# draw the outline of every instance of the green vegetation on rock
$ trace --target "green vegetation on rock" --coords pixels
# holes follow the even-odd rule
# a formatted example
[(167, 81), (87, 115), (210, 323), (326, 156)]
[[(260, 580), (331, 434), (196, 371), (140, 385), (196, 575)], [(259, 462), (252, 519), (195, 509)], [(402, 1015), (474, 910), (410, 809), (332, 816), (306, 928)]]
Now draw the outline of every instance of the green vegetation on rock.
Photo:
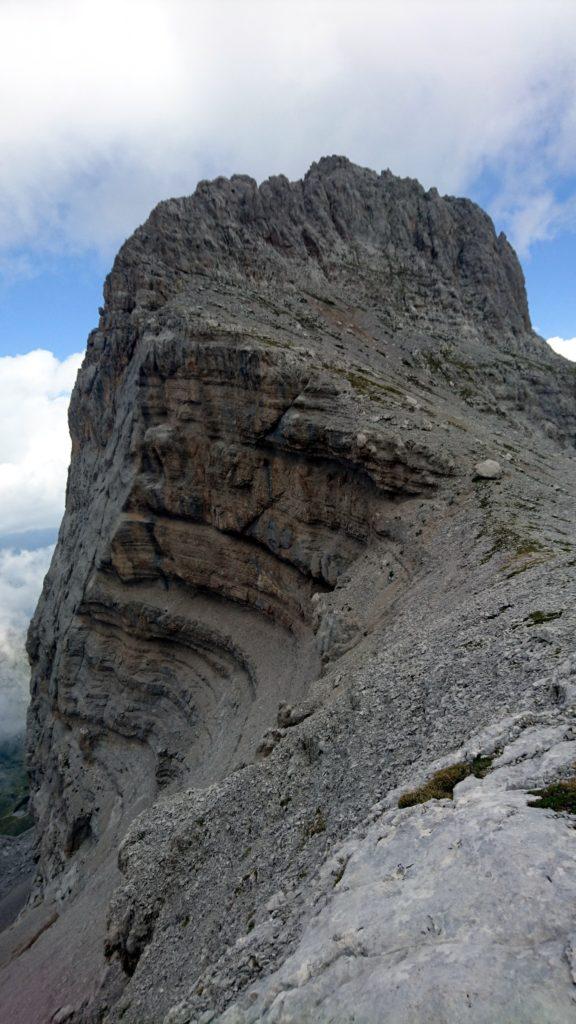
[(528, 626), (540, 625), (550, 621), (552, 621), (561, 617), (563, 613), (562, 611), (552, 612), (546, 612), (539, 610), (535, 610), (528, 615), (524, 621), (528, 622)]
[(530, 791), (532, 796), (533, 795), (539, 798), (537, 800), (529, 802), (529, 806), (544, 809), (551, 809), (558, 812), (567, 812), (572, 814), (576, 814), (576, 778), (572, 778), (560, 782), (554, 783), (540, 790)]
[(469, 776), (473, 775), (478, 778), (483, 778), (487, 773), (492, 765), (493, 757), (478, 757), (469, 762), (465, 762), (449, 766), (436, 772), (431, 778), (420, 787), (402, 794), (398, 801), (398, 808), (405, 808), (431, 800), (452, 799), (455, 786)]

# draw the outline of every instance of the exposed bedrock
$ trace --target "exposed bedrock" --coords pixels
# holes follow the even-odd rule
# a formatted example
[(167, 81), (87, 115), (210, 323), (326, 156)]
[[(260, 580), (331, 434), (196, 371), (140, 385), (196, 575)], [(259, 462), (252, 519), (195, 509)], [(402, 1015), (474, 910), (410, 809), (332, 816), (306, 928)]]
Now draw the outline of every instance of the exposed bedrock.
[[(531, 330), (521, 270), (511, 247), (476, 206), (330, 157), (313, 166), (301, 183), (274, 178), (259, 187), (245, 176), (200, 184), (194, 196), (161, 204), (121, 250), (107, 281), (99, 328), (92, 333), (71, 403), (72, 460), (60, 539), (28, 637), (33, 672), (28, 743), (38, 842), (38, 869), (30, 907), (0, 940), (0, 983), (4, 1004), (16, 1024), (46, 1021), (68, 1005), (75, 1024), (188, 1024), (235, 1005), (242, 1021), (251, 984), (262, 1020), (270, 1004), (262, 978), (275, 975), (308, 932), (321, 864), (379, 800), (498, 717), (544, 709), (554, 697), (547, 679), (573, 638), (574, 374)], [(497, 479), (476, 480), (473, 466), (486, 459), (498, 461)], [(22, 995), (22, 979), (33, 970), (39, 984)], [(71, 971), (69, 949), (83, 949)]]
[[(166, 781), (193, 769), (203, 781), (219, 777), (255, 752), (265, 724), (273, 725), (278, 701), (298, 699), (324, 664), (355, 643), (366, 629), (367, 610), (353, 610), (336, 590), (344, 573), (365, 551), (381, 544), (387, 523), (407, 499), (431, 493), (454, 468), (446, 455), (421, 442), (407, 445), (384, 423), (367, 423), (352, 385), (304, 363), (299, 357), (238, 336), (195, 339), (181, 335), (173, 315), (171, 333), (144, 334), (118, 415), (122, 418), (96, 461), (88, 440), (99, 425), (100, 394), (89, 392), (87, 417), (72, 424), (80, 457), (93, 462), (94, 504), (103, 517), (97, 527), (92, 564), (72, 608), (64, 642), (56, 647), (48, 678), (39, 681), (39, 698), (55, 700), (48, 743), (54, 751), (54, 729), (71, 745), (66, 755), (73, 775), (57, 810), (41, 785), (36, 800), (51, 873), (61, 871), (69, 854), (103, 833), (119, 800), (125, 814), (132, 797), (109, 791), (107, 742), (128, 739), (143, 773)], [(118, 465), (118, 478), (111, 488), (108, 468)], [(269, 661), (273, 650), (282, 653), (276, 666)]]

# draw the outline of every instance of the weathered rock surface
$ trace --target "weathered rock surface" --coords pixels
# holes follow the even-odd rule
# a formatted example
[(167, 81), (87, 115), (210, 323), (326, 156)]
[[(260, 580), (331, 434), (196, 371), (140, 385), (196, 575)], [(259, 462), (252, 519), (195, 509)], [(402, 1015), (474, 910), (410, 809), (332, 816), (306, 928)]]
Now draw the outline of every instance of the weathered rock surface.
[[(532, 790), (573, 774), (576, 755), (576, 661), (566, 662), (549, 682), (551, 695), (561, 676), (571, 677), (571, 699), (555, 711), (514, 715), (474, 738), (450, 760), (497, 753), (491, 771), (485, 779), (470, 777), (456, 786), (453, 800), (430, 801), (404, 811), (395, 807), (398, 791), (372, 810), (366, 822), (323, 864), (310, 891), (309, 915), (295, 950), (277, 971), (251, 986), (242, 1001), (217, 1018), (223, 1024), (361, 1022), (469, 1021), (473, 1024), (491, 1024), (495, 1019), (533, 1024), (570, 1024), (576, 1014), (576, 847), (573, 816), (533, 808)], [(239, 943), (240, 956), (258, 959), (260, 944), (266, 944), (287, 899), (283, 891), (257, 929)], [(184, 1001), (166, 1014), (165, 1024), (197, 1020)], [(444, 767), (446, 761), (431, 766), (432, 770)]]
[[(546, 734), (550, 756), (529, 751), (534, 778), (567, 771), (558, 730), (569, 728), (551, 679), (575, 646), (574, 538), (576, 405), (573, 368), (532, 333), (521, 271), (511, 247), (475, 205), (333, 157), (315, 163), (301, 183), (236, 177), (201, 184), (192, 197), (162, 203), (122, 249), (107, 280), (100, 326), (91, 336), (71, 405), (72, 460), (61, 536), (28, 639), (33, 675), (28, 741), (38, 833), (38, 871), (30, 907), (0, 938), (0, 993), (11, 1022), (25, 1024), (74, 1008), (74, 1024), (228, 1020), (330, 1020), (345, 1006), (358, 1020), (375, 1021), (373, 1001), (390, 1001), (389, 1021), (445, 1021), (459, 1024), (470, 980), (470, 1021), (503, 1019), (521, 1010), (562, 1021), (572, 998), (568, 959), (559, 952), (573, 927), (564, 878), (571, 856), (566, 821), (525, 807), (528, 778), (500, 761), (481, 785), (461, 784), (453, 802), (400, 811), (380, 805), (506, 716)], [(548, 842), (556, 845), (557, 874), (539, 903), (542, 923), (505, 993), (514, 936), (535, 917), (518, 895), (532, 850), (531, 894), (540, 885)], [(486, 880), (518, 847), (522, 827), (534, 832), (510, 871), (513, 910), (505, 927), (495, 914), (505, 884)], [(497, 487), (474, 479), (474, 466), (488, 458), (502, 467)], [(342, 878), (326, 883), (343, 850), (352, 851)], [(394, 857), (413, 863), (413, 875), (395, 877)], [(444, 852), (462, 834), (468, 844), (462, 858)], [(455, 988), (451, 996), (434, 983), (435, 971)], [(465, 886), (471, 863), (479, 866), (474, 885)]]
[(30, 829), (17, 837), (0, 836), (0, 931), (8, 926), (16, 917), (25, 903), (30, 889), (34, 872), (34, 864), (32, 858), (32, 853), (34, 842), (34, 837)]

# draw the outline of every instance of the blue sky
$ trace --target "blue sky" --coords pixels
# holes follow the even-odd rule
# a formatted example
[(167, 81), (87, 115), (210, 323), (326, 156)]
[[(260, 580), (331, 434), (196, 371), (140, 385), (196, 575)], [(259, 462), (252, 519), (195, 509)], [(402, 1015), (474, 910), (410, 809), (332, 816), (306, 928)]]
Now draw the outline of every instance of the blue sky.
[(490, 212), (498, 230), (504, 230), (519, 252), (526, 276), (532, 320), (538, 331), (576, 359), (576, 0), (148, 0), (0, 0), (0, 529), (0, 655), (20, 657), (22, 630), (37, 598), (62, 513), (70, 446), (66, 417), (69, 398), (89, 330), (96, 325), (104, 277), (120, 244), (163, 198), (192, 193), (199, 179), (242, 172), (261, 180), (277, 172), (298, 179), (321, 154), (342, 153), (359, 164), (415, 178), (443, 193), (470, 196)]
[(545, 337), (559, 336), (565, 338), (576, 338), (576, 232), (562, 232), (552, 240), (534, 243), (528, 255), (522, 259), (526, 282), (531, 316), (534, 327)]
[(576, 2), (566, 0), (346, 0), (104, 0), (4, 0), (0, 7), (0, 305), (0, 355), (23, 353), (42, 346), (62, 358), (82, 349), (88, 332), (96, 323), (103, 279), (118, 246), (161, 198), (190, 193), (200, 178), (242, 171), (261, 179), (275, 172), (298, 178), (319, 155), (337, 151), (364, 165), (414, 177), (444, 193), (468, 195), (482, 203), (518, 249), (525, 270), (533, 322), (544, 336), (576, 337), (574, 274), (576, 244)]
[[(96, 252), (65, 254), (43, 257), (37, 269), (14, 279), (0, 283), (0, 356), (22, 354), (38, 348), (47, 348), (61, 359), (84, 348), (88, 332), (98, 323), (98, 308), (102, 303), (103, 281), (111, 260)], [(29, 254), (25, 249), (20, 256), (28, 258)]]
[(533, 324), (540, 334), (576, 358), (576, 0), (283, 0), (1, 0), (0, 13), (0, 427), (0, 538), (21, 530), (55, 529), (61, 516), (69, 443), (65, 421), (67, 400), (89, 331), (97, 324), (103, 281), (119, 246), (162, 198), (192, 193), (199, 179), (241, 171), (261, 180), (278, 172), (297, 179), (321, 155), (340, 152), (360, 164), (412, 177), (447, 194), (470, 196), (486, 209), (516, 247), (524, 268)]

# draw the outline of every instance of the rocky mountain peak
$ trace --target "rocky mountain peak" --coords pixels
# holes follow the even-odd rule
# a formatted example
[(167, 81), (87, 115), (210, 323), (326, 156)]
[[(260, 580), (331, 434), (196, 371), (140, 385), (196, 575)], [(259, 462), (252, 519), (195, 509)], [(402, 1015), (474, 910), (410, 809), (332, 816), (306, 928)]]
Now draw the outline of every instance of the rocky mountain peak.
[(261, 1024), (358, 1019), (379, 1024), (386, 1005), (395, 1021), (484, 1024), (488, 1019), (569, 1024), (574, 1018), (575, 849), (571, 822), (530, 806), (530, 791), (569, 781), (576, 758), (574, 536), (576, 404), (573, 369), (530, 330), (522, 272), (512, 250), (478, 206), (328, 156), (296, 183), (278, 175), (261, 184), (241, 175), (200, 183), (193, 196), (162, 202), (120, 250), (105, 286), (105, 303), (69, 406), (72, 448), (65, 517), (28, 640), (32, 677), (28, 746), (37, 840), (35, 878), (29, 907), (0, 938), (2, 1013), (14, 1024)]
[(426, 192), (417, 181), (358, 167), (342, 156), (330, 156), (314, 162), (302, 180), (290, 183), (283, 175), (268, 178), (259, 187), (253, 179), (242, 175), (201, 182), (192, 196), (159, 204), (148, 220), (121, 249), (105, 291), (108, 311), (139, 307), (156, 308), (184, 287), (195, 274), (226, 276), (260, 287), (305, 287), (307, 283), (326, 289), (344, 289), (351, 298), (379, 304), (390, 326), (424, 325), (431, 308), (446, 317), (474, 322), (480, 330), (518, 337), (531, 330), (522, 270), (504, 235), (497, 236), (490, 218), (469, 200), (440, 196), (435, 188)]

